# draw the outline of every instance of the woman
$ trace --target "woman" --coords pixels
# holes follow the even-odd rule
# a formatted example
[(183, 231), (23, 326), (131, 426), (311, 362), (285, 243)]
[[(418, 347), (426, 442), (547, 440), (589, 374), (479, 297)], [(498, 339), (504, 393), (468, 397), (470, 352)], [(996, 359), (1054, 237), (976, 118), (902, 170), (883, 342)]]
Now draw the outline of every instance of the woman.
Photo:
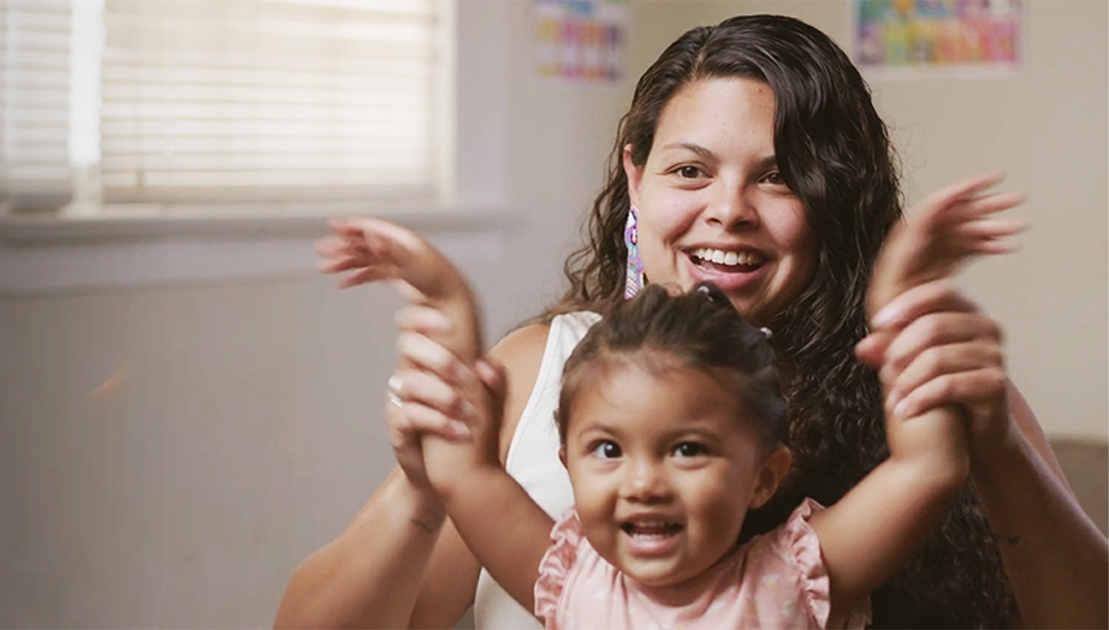
[[(934, 282), (903, 295), (872, 319), (868, 338), (864, 291), (882, 240), (900, 216), (899, 189), (888, 137), (860, 74), (827, 36), (795, 19), (747, 15), (689, 31), (670, 46), (639, 81), (630, 111), (621, 122), (606, 183), (589, 218), (589, 243), (566, 264), (571, 290), (545, 317), (506, 336), (489, 353), (506, 372), (501, 453), (508, 469), (546, 510), (556, 514), (570, 504), (569, 489), (559, 463), (548, 395), (566, 357), (591, 323), (622, 299), (627, 276), (689, 287), (701, 280), (713, 280), (754, 323), (772, 328), (792, 420), (790, 440), (798, 470), (785, 492), (752, 523), (758, 530), (776, 525), (805, 494), (830, 504), (884, 457), (883, 402), (910, 416), (936, 404), (961, 403), (971, 419), (972, 485), (915, 561), (873, 597), (875, 626), (964, 627), (1024, 624), (1033, 627), (1106, 626), (1107, 543), (1078, 508), (1031, 411), (1003, 376), (999, 328), (948, 285)], [(399, 465), (345, 532), (298, 567), (282, 602), (276, 625), (448, 626), (474, 602), (478, 627), (519, 627), (533, 621), (486, 578), (452, 527), (423, 476), (419, 431), (447, 431), (452, 400), (445, 398), (386, 411)], [(403, 334), (401, 342), (426, 363), (457, 362), (418, 334)], [(987, 177), (941, 192), (925, 203), (957, 203), (995, 183)], [(425, 311), (413, 310), (406, 327), (419, 332), (433, 327)], [(624, 239), (631, 207), (637, 210), (636, 238)], [(341, 252), (332, 252), (331, 272), (349, 269)], [(881, 379), (855, 359), (855, 352), (870, 365), (885, 364)], [(419, 377), (418, 365), (402, 366), (401, 381)]]

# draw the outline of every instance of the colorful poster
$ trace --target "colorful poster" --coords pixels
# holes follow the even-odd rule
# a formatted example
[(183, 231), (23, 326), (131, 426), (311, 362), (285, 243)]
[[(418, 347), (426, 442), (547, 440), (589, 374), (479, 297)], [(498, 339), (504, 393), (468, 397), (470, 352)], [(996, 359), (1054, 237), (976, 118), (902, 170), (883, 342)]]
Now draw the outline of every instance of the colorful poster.
[(1014, 75), (1021, 67), (1021, 0), (854, 0), (852, 4), (853, 22), (853, 53), (856, 63), (869, 74), (883, 76), (920, 76), (924, 74), (957, 75)]
[(626, 0), (533, 0), (533, 35), (535, 43), (535, 73), (542, 81), (583, 85), (588, 84), (619, 84), (625, 73), (629, 8)]

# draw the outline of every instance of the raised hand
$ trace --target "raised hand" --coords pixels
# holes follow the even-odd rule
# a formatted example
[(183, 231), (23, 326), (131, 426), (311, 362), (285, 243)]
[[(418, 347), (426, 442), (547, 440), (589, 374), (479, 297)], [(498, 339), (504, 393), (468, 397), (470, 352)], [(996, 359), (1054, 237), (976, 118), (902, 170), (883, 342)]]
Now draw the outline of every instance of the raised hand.
[(1011, 237), (1024, 229), (1024, 222), (993, 216), (1022, 202), (1023, 195), (1011, 192), (991, 193), (986, 191), (1001, 181), (1001, 175), (992, 174), (972, 177), (942, 189), (927, 198), (891, 231), (880, 253), (868, 293), (868, 315), (873, 318), (883, 306), (900, 293), (931, 281), (953, 276), (961, 264), (973, 256), (1009, 253), (1017, 248)]
[(913, 417), (945, 404), (960, 404), (967, 413), (972, 446), (986, 435), (994, 437), (1008, 430), (1009, 422), (1001, 328), (959, 292), (950, 278), (970, 256), (1006, 253), (1016, 249), (1011, 237), (1025, 228), (1021, 221), (998, 219), (995, 214), (1022, 202), (1022, 194), (984, 192), (1001, 181), (996, 174), (965, 179), (930, 196), (892, 232), (879, 258), (867, 300), (872, 333), (857, 345), (856, 354), (863, 361), (878, 368), (887, 394), (887, 409), (899, 418)]
[(475, 360), (483, 350), (478, 308), (468, 284), (455, 266), (425, 239), (412, 230), (375, 218), (333, 219), (330, 224), (335, 235), (317, 242), (317, 249), (321, 256), (319, 267), (324, 273), (341, 274), (340, 288), (346, 288), (379, 281), (391, 281), (411, 303), (429, 305), (438, 310), (453, 324), (449, 331), (432, 338), (468, 364)]

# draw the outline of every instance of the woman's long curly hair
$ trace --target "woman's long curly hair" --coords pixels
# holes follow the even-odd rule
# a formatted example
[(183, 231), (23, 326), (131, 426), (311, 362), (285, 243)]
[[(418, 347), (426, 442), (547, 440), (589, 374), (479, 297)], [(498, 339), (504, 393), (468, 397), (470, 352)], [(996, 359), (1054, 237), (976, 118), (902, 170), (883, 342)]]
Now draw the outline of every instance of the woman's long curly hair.
[[(772, 321), (773, 339), (791, 417), (789, 441), (796, 462), (790, 478), (768, 506), (748, 516), (745, 536), (780, 524), (805, 495), (827, 505), (833, 503), (887, 456), (881, 388), (875, 372), (854, 360), (853, 347), (866, 333), (864, 298), (874, 262), (885, 235), (902, 216), (897, 164), (886, 127), (875, 110), (868, 86), (842, 50), (822, 32), (796, 19), (777, 15), (736, 16), (717, 25), (693, 28), (668, 47), (638, 82), (629, 112), (623, 117), (609, 161), (607, 182), (595, 201), (586, 226), (586, 244), (569, 258), (564, 269), (571, 288), (546, 316), (580, 309), (605, 313), (622, 299), (627, 252), (622, 233), (629, 209), (628, 182), (622, 164), (623, 147), (630, 146), (633, 164), (645, 165), (662, 111), (673, 96), (697, 80), (741, 77), (766, 82), (775, 94), (775, 150), (778, 166), (787, 185), (801, 199), (817, 242), (817, 269), (804, 292)], [(1013, 625), (1018, 615), (994, 539), (976, 496), (969, 488), (958, 497), (941, 526), (906, 568), (872, 596), (875, 627), (991, 627)]]

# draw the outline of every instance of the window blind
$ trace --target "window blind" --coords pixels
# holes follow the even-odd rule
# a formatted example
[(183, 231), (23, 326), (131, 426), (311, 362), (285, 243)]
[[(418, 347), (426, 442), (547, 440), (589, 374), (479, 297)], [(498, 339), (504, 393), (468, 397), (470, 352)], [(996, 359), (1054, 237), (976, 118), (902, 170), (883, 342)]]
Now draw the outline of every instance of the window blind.
[(71, 197), (71, 172), (68, 152), (71, 0), (0, 0), (0, 202), (15, 209), (54, 209), (65, 203)]
[(444, 67), (449, 53), (444, 50), (442, 0), (106, 0), (104, 7), (105, 39), (101, 76), (100, 175), (104, 202), (182, 202), (391, 198), (434, 199), (443, 181), (441, 152), (446, 148)]

